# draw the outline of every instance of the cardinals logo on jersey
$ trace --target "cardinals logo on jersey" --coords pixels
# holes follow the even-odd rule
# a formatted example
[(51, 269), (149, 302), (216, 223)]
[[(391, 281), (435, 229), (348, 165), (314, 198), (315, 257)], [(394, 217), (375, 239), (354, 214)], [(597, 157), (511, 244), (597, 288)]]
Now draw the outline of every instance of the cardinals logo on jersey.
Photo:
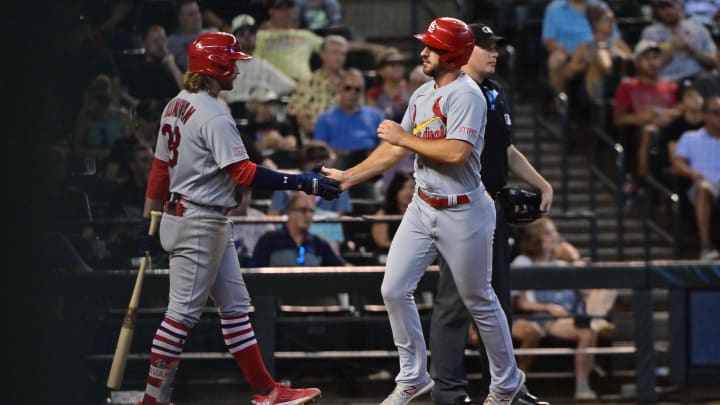
[[(414, 126), (413, 131), (413, 135), (423, 139), (444, 139), (446, 136), (446, 130), (447, 116), (442, 113), (440, 105), (440, 101), (442, 97), (438, 97), (433, 104), (432, 109), (434, 116)], [(433, 130), (429, 127), (430, 124), (439, 120), (442, 124), (439, 129)], [(414, 110), (416, 110), (417, 106), (414, 106)]]

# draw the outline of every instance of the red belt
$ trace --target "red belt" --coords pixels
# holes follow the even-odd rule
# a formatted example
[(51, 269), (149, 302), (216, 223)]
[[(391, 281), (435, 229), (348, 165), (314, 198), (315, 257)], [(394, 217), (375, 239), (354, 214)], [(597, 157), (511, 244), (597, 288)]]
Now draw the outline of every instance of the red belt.
[(227, 215), (231, 208), (220, 206), (205, 205), (193, 202), (182, 196), (174, 196), (170, 201), (166, 201), (164, 205), (164, 211), (169, 214), (182, 217), (184, 212), (184, 208), (183, 204), (190, 204), (209, 209), (222, 214)]
[(432, 197), (427, 195), (420, 189), (418, 189), (418, 196), (424, 201), (434, 208), (447, 208), (453, 206), (465, 204), (469, 203), (470, 199), (467, 194), (456, 195), (456, 203), (451, 205), (450, 197)]

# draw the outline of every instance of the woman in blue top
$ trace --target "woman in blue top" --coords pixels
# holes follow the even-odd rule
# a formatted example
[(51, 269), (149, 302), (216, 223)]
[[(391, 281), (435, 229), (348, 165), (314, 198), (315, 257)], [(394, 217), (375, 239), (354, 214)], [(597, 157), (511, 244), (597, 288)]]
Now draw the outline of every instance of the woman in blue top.
[[(574, 316), (585, 314), (584, 302), (575, 290), (526, 290), (517, 298), (516, 307), (520, 312), (541, 313), (549, 317), (536, 320), (519, 320), (514, 323), (512, 331), (514, 336), (522, 341), (528, 340), (538, 342), (540, 337), (546, 335), (576, 341), (578, 348), (595, 347), (597, 342), (597, 333), (591, 328), (579, 328), (575, 326)], [(510, 267), (534, 266), (566, 266), (568, 262), (560, 259), (561, 252), (575, 248), (566, 242), (562, 242), (554, 223), (549, 218), (541, 218), (525, 227), (522, 243), (522, 254), (513, 260)], [(594, 362), (593, 354), (575, 354), (576, 399), (595, 399), (596, 395), (589, 385), (588, 378)], [(529, 367), (530, 358), (518, 363), (522, 367)]]

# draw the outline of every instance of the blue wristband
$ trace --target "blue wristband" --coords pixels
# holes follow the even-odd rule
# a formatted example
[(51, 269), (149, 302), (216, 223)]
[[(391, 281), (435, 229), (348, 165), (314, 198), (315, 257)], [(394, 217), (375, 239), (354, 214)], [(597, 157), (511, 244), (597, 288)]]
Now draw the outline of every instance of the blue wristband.
[(301, 188), (300, 184), (298, 184), (297, 175), (278, 172), (273, 170), (268, 169), (261, 165), (257, 165), (255, 174), (251, 183), (251, 187), (255, 188), (275, 190), (300, 190)]

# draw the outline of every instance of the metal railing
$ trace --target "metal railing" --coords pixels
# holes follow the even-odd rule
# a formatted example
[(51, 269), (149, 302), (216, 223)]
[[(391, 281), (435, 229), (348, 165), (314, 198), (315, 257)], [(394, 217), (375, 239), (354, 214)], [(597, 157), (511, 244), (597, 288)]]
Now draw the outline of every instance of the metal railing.
[[(643, 193), (644, 212), (643, 213), (643, 228), (644, 256), (646, 261), (652, 260), (652, 246), (651, 235), (653, 232), (672, 245), (672, 259), (680, 259), (680, 198), (677, 193), (670, 190), (652, 176), (645, 177), (645, 184), (646, 188)], [(672, 213), (672, 218), (671, 233), (661, 227), (661, 225), (653, 219), (652, 214), (654, 212), (653, 205), (653, 191), (664, 200), (669, 201)]]
[[(561, 157), (560, 167), (561, 173), (560, 200), (560, 204), (563, 211), (568, 211), (568, 157), (568, 138), (569, 112), (568, 96), (563, 92), (556, 92), (550, 85), (545, 78), (539, 78), (537, 81), (539, 90), (537, 93), (533, 107), (534, 137), (534, 159), (533, 164), (541, 173), (542, 163), (541, 142), (546, 133), (559, 140), (561, 147), (560, 159)], [(549, 110), (546, 105), (548, 102), (557, 104), (557, 110), (550, 114), (546, 114)], [(547, 95), (553, 95), (549, 99)]]
[[(624, 147), (619, 143), (614, 140), (601, 129), (597, 127), (592, 127), (593, 140), (590, 161), (590, 188), (589, 195), (591, 212), (597, 212), (597, 196), (598, 189), (597, 185), (598, 181), (615, 195), (616, 210), (615, 214), (616, 220), (616, 244), (617, 260), (624, 260), (624, 200), (623, 185), (625, 173), (625, 154)], [(598, 153), (603, 145), (613, 156), (615, 175), (613, 178), (605, 174), (599, 165)]]

